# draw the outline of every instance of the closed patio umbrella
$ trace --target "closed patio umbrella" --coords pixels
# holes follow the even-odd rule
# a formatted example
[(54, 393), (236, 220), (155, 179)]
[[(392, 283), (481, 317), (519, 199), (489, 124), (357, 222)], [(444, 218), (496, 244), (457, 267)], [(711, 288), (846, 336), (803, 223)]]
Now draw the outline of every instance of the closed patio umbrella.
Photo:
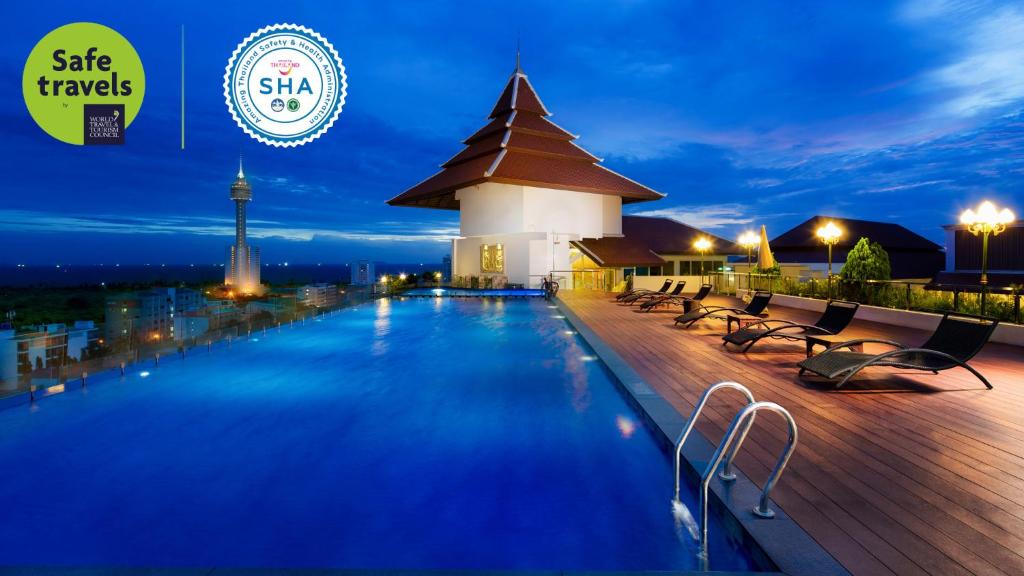
[(757, 264), (759, 269), (763, 271), (771, 268), (774, 266), (775, 262), (771, 252), (765, 225), (762, 225), (760, 235), (760, 243), (758, 251), (758, 257)]

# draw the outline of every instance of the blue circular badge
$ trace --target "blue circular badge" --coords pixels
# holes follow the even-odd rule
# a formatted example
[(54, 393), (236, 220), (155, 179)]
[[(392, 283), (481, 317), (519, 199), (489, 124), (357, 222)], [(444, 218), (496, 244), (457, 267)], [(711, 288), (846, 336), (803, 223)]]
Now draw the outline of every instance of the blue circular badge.
[(229, 59), (224, 78), (224, 93), (228, 109), (238, 125), (252, 137), (266, 144), (281, 147), (292, 147), (305, 144), (317, 138), (333, 125), (343, 107), (347, 92), (347, 79), (341, 59), (332, 44), (314, 30), (294, 24), (276, 24), (256, 31), (240, 43)]

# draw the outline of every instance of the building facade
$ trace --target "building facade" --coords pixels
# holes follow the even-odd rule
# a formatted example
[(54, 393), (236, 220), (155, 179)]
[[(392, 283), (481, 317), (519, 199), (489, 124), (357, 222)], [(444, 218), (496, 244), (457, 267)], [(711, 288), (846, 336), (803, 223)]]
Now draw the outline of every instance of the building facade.
[(376, 282), (375, 267), (373, 262), (362, 260), (350, 264), (350, 274), (351, 276), (350, 283), (354, 285), (358, 285), (362, 286), (371, 285)]
[(247, 203), (252, 200), (252, 190), (245, 177), (241, 160), (235, 181), (231, 184), (230, 193), (231, 198), (235, 203), (236, 231), (234, 244), (228, 248), (225, 269), (225, 285), (242, 294), (259, 294), (262, 290), (260, 279), (260, 255), (259, 248), (248, 244), (246, 227), (247, 223), (246, 212)]
[[(849, 252), (863, 236), (880, 245), (888, 252), (893, 279), (930, 279), (943, 268), (945, 257), (942, 247), (899, 224), (817, 215), (772, 239), (770, 243), (773, 255), (779, 264), (786, 268), (803, 270), (807, 275), (826, 276), (828, 265), (828, 250), (816, 236), (816, 230), (831, 220), (843, 232), (832, 251), (833, 273), (839, 274)], [(736, 263), (736, 269), (746, 271), (745, 263)]]
[(310, 307), (323, 308), (336, 306), (339, 301), (339, 291), (337, 285), (322, 283), (300, 286), (296, 291), (296, 299), (299, 304)]
[(200, 310), (206, 307), (205, 297), (198, 291), (185, 288), (154, 288), (146, 290), (122, 294), (107, 299), (105, 314), (105, 337), (109, 343), (152, 341), (171, 339), (177, 339), (175, 332), (175, 318), (179, 313)]
[[(695, 291), (700, 283), (707, 280), (707, 274), (725, 268), (729, 256), (740, 253), (741, 249), (733, 242), (668, 217), (622, 216), (622, 236), (572, 241), (573, 286), (583, 283), (585, 287), (611, 290), (631, 278), (635, 287), (659, 286), (666, 278), (684, 282)], [(703, 255), (695, 249), (697, 239), (709, 240), (710, 246)]]
[(573, 142), (577, 137), (550, 121), (550, 114), (517, 63), (485, 126), (464, 141), (465, 148), (442, 165), (442, 170), (387, 202), (391, 205), (456, 210), (460, 211), (460, 237), (452, 241), (451, 275), (504, 277), (510, 283), (536, 287), (546, 275), (571, 269), (571, 241), (622, 236), (621, 210), (623, 204), (661, 199), (661, 194), (601, 166), (600, 160)]
[[(980, 283), (982, 252), (982, 237), (971, 234), (963, 224), (951, 224), (944, 227), (946, 239), (945, 269), (936, 276), (935, 283), (951, 285), (974, 286)], [(987, 265), (987, 275), (988, 285), (992, 287), (1004, 287), (1024, 285), (1024, 220), (1018, 220), (1008, 225), (1000, 234), (989, 237)]]
[(71, 326), (60, 323), (33, 326), (23, 331), (15, 331), (9, 324), (0, 328), (0, 389), (12, 390), (17, 388), (19, 376), (32, 373), (44, 378), (47, 372), (51, 372), (55, 378), (60, 378), (59, 370), (71, 363), (86, 360), (89, 349), (98, 345), (100, 340), (99, 331), (92, 321), (77, 321)]

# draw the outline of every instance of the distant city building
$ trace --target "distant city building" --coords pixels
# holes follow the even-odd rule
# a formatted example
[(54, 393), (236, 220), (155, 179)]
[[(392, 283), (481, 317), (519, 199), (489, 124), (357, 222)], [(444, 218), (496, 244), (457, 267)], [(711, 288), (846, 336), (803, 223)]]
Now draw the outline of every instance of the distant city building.
[[(770, 245), (774, 258), (784, 267), (797, 265), (817, 274), (827, 274), (828, 251), (816, 235), (816, 230), (832, 220), (843, 232), (832, 253), (834, 273), (839, 273), (847, 258), (848, 253), (863, 236), (883, 246), (889, 256), (892, 279), (930, 279), (944, 267), (945, 255), (941, 246), (899, 224), (817, 215), (772, 239)], [(736, 265), (737, 270), (745, 270), (746, 262)]]
[(76, 321), (72, 327), (59, 323), (35, 326), (20, 332), (15, 331), (9, 324), (0, 328), (0, 389), (13, 389), (17, 386), (19, 374), (26, 374), (36, 370), (60, 369), (71, 362), (85, 359), (88, 347), (98, 345), (99, 333), (92, 321)]
[(237, 291), (244, 294), (256, 294), (261, 292), (260, 275), (260, 255), (258, 247), (251, 246), (247, 243), (246, 232), (246, 205), (252, 198), (252, 190), (245, 177), (241, 160), (239, 164), (239, 170), (235, 180), (231, 186), (231, 199), (236, 203), (236, 233), (234, 245), (229, 247), (225, 269), (225, 284)]
[[(973, 235), (964, 224), (951, 224), (943, 227), (946, 234), (945, 270), (937, 274), (934, 280), (937, 284), (971, 286), (980, 284), (982, 252), (982, 237)], [(1006, 226), (1006, 230), (997, 235), (989, 237), (987, 268), (988, 285), (995, 288), (1024, 285), (1024, 220), (1018, 220)]]
[(241, 320), (242, 314), (241, 310), (230, 300), (212, 300), (207, 302), (204, 312), (209, 321), (209, 330), (216, 330), (236, 324)]
[(337, 285), (322, 283), (299, 287), (296, 292), (296, 298), (298, 302), (303, 305), (317, 308), (337, 306), (339, 298), (339, 293)]
[(110, 343), (129, 340), (136, 341), (175, 339), (175, 316), (178, 311), (185, 312), (203, 309), (206, 305), (205, 299), (200, 292), (185, 288), (155, 288), (147, 290), (122, 294), (107, 299), (105, 314), (105, 336)]
[(451, 255), (447, 255), (442, 258), (442, 268), (441, 266), (442, 279), (445, 281), (450, 281), (452, 274), (452, 260)]
[(205, 310), (197, 310), (187, 311), (176, 315), (173, 320), (174, 330), (174, 337), (176, 341), (186, 341), (198, 338), (210, 330), (210, 320), (208, 315)]
[(350, 264), (351, 284), (356, 285), (371, 285), (376, 282), (375, 269), (374, 263), (370, 261), (360, 261)]

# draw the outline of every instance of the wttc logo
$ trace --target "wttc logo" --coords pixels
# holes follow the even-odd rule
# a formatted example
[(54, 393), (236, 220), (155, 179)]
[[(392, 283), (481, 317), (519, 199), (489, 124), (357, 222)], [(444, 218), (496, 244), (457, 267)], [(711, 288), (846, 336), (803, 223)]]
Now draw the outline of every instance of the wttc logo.
[(241, 128), (252, 137), (267, 144), (282, 147), (298, 146), (316, 139), (332, 125), (340, 113), (347, 93), (347, 79), (340, 57), (332, 45), (322, 36), (310, 29), (292, 24), (279, 24), (261, 29), (248, 37), (236, 48), (227, 65), (224, 83), (225, 98), (230, 112)]

